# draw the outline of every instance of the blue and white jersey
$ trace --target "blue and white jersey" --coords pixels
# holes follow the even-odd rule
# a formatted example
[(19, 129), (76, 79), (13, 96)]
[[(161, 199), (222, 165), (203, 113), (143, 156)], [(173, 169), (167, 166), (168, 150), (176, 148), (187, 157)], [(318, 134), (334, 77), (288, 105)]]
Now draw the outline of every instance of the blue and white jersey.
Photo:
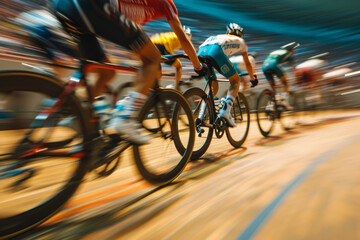
[(242, 53), (247, 52), (247, 46), (245, 40), (239, 37), (232, 35), (224, 34), (220, 34), (222, 35), (212, 36), (205, 40), (206, 41), (202, 44), (201, 44), (200, 48), (206, 46), (215, 44), (221, 46), (222, 49), (225, 55), (230, 56), (238, 52)]

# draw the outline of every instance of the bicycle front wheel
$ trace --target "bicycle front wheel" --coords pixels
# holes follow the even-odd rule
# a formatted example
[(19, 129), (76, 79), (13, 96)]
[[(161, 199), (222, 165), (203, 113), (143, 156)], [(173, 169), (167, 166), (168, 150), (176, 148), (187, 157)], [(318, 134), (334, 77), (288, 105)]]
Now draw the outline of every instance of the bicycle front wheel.
[[(86, 151), (83, 143), (89, 140), (89, 131), (86, 125), (80, 102), (72, 95), (67, 98), (61, 107), (57, 108), (52, 106), (64, 88), (63, 84), (45, 75), (22, 71), (7, 71), (0, 73), (0, 91), (1, 101), (0, 112), (6, 113), (0, 119), (0, 238), (8, 238), (38, 225), (56, 213), (69, 199), (75, 192), (88, 169), (88, 164)], [(47, 113), (51, 115), (47, 119)], [(66, 120), (70, 124), (65, 124)]]
[(259, 129), (261, 133), (264, 137), (268, 137), (271, 132), (273, 127), (274, 121), (276, 119), (277, 115), (275, 100), (271, 91), (267, 89), (264, 89), (260, 94), (257, 100), (256, 109), (257, 107), (257, 122)]
[(190, 104), (195, 121), (196, 129), (196, 133), (194, 149), (190, 160), (196, 160), (200, 158), (206, 152), (209, 147), (212, 140), (213, 133), (213, 129), (212, 125), (215, 120), (214, 118), (215, 114), (213, 113), (214, 109), (210, 101), (205, 105), (207, 97), (206, 93), (202, 89), (194, 87), (196, 88), (191, 88), (184, 92), (184, 96)]
[(133, 147), (135, 162), (140, 173), (148, 182), (155, 184), (166, 184), (172, 181), (182, 172), (189, 160), (194, 146), (195, 131), (194, 122), (190, 107), (185, 98), (177, 91), (169, 89), (158, 89), (148, 98), (139, 114), (139, 120), (142, 124), (144, 128), (143, 134), (149, 134), (152, 138), (151, 143), (146, 145), (138, 146)]
[(236, 124), (236, 127), (227, 127), (226, 130), (227, 139), (233, 147), (238, 148), (242, 146), (242, 145), (245, 141), (249, 132), (250, 122), (250, 111), (248, 103), (245, 97), (242, 93), (238, 93), (238, 95), (235, 100), (232, 107), (231, 114)]

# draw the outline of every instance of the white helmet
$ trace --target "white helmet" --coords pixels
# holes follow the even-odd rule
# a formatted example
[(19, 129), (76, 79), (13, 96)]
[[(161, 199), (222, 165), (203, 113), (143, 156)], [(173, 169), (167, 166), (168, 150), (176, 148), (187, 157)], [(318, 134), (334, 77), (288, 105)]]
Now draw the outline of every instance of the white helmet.
[(286, 50), (291, 51), (298, 47), (299, 45), (300, 47), (300, 44), (296, 42), (292, 42), (290, 43), (289, 43), (285, 45), (281, 46), (281, 50), (282, 49)]
[(227, 27), (227, 34), (235, 35), (241, 37), (243, 37), (244, 31), (244, 29), (242, 27), (235, 23), (230, 23)]
[(188, 26), (187, 28), (184, 24), (183, 28), (183, 32), (184, 30), (185, 34), (189, 36), (190, 39), (191, 37), (191, 30)]

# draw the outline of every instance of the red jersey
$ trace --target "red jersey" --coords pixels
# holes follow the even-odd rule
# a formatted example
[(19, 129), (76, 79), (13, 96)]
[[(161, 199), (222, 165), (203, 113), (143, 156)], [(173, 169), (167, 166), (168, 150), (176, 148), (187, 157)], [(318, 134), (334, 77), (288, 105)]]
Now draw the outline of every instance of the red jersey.
[(178, 14), (176, 7), (172, 0), (117, 0), (118, 8), (120, 13), (125, 15), (129, 19), (138, 24), (142, 25), (146, 23), (155, 19), (163, 18), (167, 18), (168, 21), (172, 19), (177, 18)]

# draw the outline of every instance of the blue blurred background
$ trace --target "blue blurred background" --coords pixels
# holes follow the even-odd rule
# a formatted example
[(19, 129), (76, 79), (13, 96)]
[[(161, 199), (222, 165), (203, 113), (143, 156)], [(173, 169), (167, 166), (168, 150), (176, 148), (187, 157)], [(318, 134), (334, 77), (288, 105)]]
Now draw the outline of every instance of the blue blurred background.
[[(245, 28), (245, 39), (248, 45), (249, 52), (253, 51), (257, 53), (257, 60), (259, 67), (267, 55), (272, 51), (287, 43), (295, 41), (301, 44), (295, 53), (297, 65), (314, 56), (325, 53), (323, 59), (327, 61), (326, 71), (331, 71), (335, 69), (346, 67), (348, 72), (356, 72), (360, 70), (360, 47), (360, 30), (359, 26), (360, 20), (360, 1), (356, 0), (279, 0), (275, 1), (266, 0), (174, 0), (177, 7), (182, 24), (192, 28), (192, 40), (196, 49), (208, 36), (224, 33), (229, 22), (236, 22)], [(31, 0), (2, 0), (3, 3), (0, 8), (1, 23), (17, 16), (22, 12), (35, 9), (45, 5), (47, 1)], [(152, 21), (142, 28), (150, 35), (157, 33), (171, 30), (166, 20)], [(358, 81), (352, 81), (352, 85), (360, 86)]]

